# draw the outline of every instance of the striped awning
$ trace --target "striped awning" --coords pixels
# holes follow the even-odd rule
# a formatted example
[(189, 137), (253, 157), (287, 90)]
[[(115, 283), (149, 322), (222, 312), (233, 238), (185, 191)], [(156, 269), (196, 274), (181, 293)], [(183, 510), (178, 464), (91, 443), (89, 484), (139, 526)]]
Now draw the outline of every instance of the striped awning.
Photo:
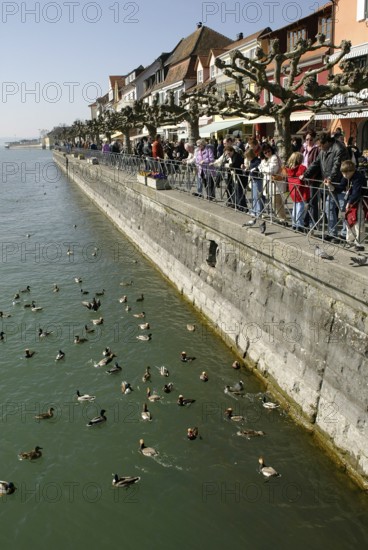
[(341, 119), (362, 118), (367, 118), (368, 116), (368, 110), (365, 110), (360, 112), (358, 111), (354, 111), (347, 113), (320, 113), (315, 116), (315, 120), (322, 120)]
[[(368, 55), (368, 42), (366, 42), (366, 43), (355, 46), (352, 47), (349, 53), (345, 55), (342, 59), (345, 60), (350, 58), (359, 57), (361, 56)], [(336, 52), (328, 58), (332, 61), (333, 61), (337, 58), (340, 52)]]

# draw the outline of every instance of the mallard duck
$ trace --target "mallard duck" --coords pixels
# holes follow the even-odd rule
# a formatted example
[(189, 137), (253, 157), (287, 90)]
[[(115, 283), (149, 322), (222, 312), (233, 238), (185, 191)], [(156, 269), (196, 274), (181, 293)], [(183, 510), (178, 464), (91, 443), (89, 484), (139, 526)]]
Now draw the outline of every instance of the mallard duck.
[(141, 418), (145, 421), (151, 421), (152, 419), (151, 413), (148, 410), (147, 405), (148, 404), (144, 403), (142, 412), (141, 413)]
[(280, 405), (272, 402), (267, 401), (267, 400), (266, 396), (263, 396), (262, 401), (263, 403), (263, 407), (269, 409), (275, 409), (280, 407)]
[(78, 389), (76, 392), (77, 396), (77, 400), (81, 402), (90, 401), (94, 401), (96, 397), (95, 396), (91, 396), (87, 394), (85, 394), (81, 395)]
[(151, 379), (150, 366), (147, 366), (144, 375), (142, 377), (142, 382), (147, 382)]
[(103, 408), (100, 412), (100, 415), (95, 417), (89, 421), (87, 425), (88, 427), (93, 426), (100, 424), (101, 424), (107, 421), (105, 414), (106, 411)]
[(129, 281), (124, 281), (120, 282), (120, 286), (131, 286), (133, 284), (133, 280)]
[(196, 427), (192, 428), (188, 428), (187, 433), (187, 438), (190, 440), (194, 440), (198, 437), (199, 433), (198, 428)]
[(209, 379), (209, 378), (206, 372), (204, 371), (203, 371), (200, 376), (200, 380), (205, 381), (203, 382), (207, 382)]
[(151, 392), (150, 388), (147, 388), (146, 393), (147, 398), (150, 402), (154, 402), (159, 400), (162, 398), (157, 394), (155, 393), (151, 394)]
[(27, 348), (26, 350), (25, 348), (25, 353), (24, 357), (26, 358), (30, 358), (33, 357), (36, 352), (34, 351), (32, 351)]
[(54, 331), (50, 331), (44, 330), (41, 328), (39, 328), (38, 334), (39, 338), (43, 338), (48, 336), (54, 333), (52, 332)]
[(92, 322), (93, 325), (99, 325), (103, 324), (104, 320), (103, 317), (98, 318), (100, 319), (93, 319)]
[(133, 317), (138, 318), (145, 318), (145, 312), (139, 312), (141, 313), (133, 314)]
[(132, 392), (133, 390), (129, 382), (123, 381), (121, 384), (121, 390), (124, 395), (126, 395)]
[(32, 460), (40, 458), (42, 455), (41, 450), (43, 449), (37, 445), (34, 449), (28, 452), (23, 452), (19, 453), (18, 457), (19, 455), (20, 460)]
[(238, 388), (242, 387), (237, 384), (233, 386), (226, 385), (224, 389), (224, 393), (226, 394), (230, 394), (234, 395), (243, 396), (244, 394), (243, 390)]
[(4, 341), (5, 339), (5, 334), (2, 330), (0, 333), (0, 341)]
[(115, 364), (113, 367), (106, 371), (106, 373), (111, 374), (113, 374), (121, 371), (122, 369), (122, 368), (116, 361)]
[(74, 281), (79, 284), (82, 283), (82, 278), (80, 277), (76, 277), (75, 276)]
[(187, 356), (186, 352), (184, 351), (182, 352), (181, 353), (181, 361), (184, 362), (190, 362), (195, 360), (195, 357), (193, 357)]
[(0, 318), (7, 318), (11, 317), (11, 314), (5, 313), (2, 311), (0, 311)]
[(186, 406), (190, 405), (195, 402), (195, 399), (184, 399), (183, 395), (179, 395), (177, 402), (178, 405), (181, 406)]
[(102, 290), (95, 293), (95, 294), (97, 297), (104, 296), (105, 292), (105, 289), (102, 289)]
[(137, 476), (133, 477), (133, 476), (128, 477), (123, 477), (119, 478), (118, 474), (113, 474), (113, 478), (112, 485), (115, 487), (121, 487), (125, 488), (131, 485), (139, 482), (141, 478)]
[(152, 337), (152, 334), (147, 334), (149, 335), (140, 335), (136, 336), (136, 340), (137, 339), (141, 341), (150, 341)]
[(154, 448), (150, 447), (146, 447), (143, 439), (140, 439), (140, 447), (139, 449), (141, 453), (145, 456), (149, 457), (153, 457), (158, 455), (158, 453)]
[(17, 488), (15, 486), (13, 482), (1, 481), (0, 482), (0, 496), (9, 495), (14, 493)]
[(13, 300), (19, 300), (20, 298), (20, 294), (19, 293), (15, 293), (14, 298), (13, 296)]
[(69, 247), (66, 253), (69, 257), (70, 256), (74, 254), (73, 249), (72, 251)]
[(81, 288), (80, 291), (82, 294), (83, 295), (88, 295), (89, 293), (90, 292)]
[(235, 360), (232, 364), (232, 368), (236, 370), (240, 369), (240, 364), (239, 362)]
[(161, 366), (160, 368), (160, 372), (161, 376), (168, 377), (169, 375), (169, 371), (165, 366)]
[(87, 327), (89, 326), (87, 325), (85, 325), (84, 328), (85, 332), (88, 333), (94, 333), (95, 331), (95, 329)]
[(227, 408), (225, 411), (225, 417), (228, 421), (229, 420), (236, 422), (241, 422), (245, 420), (243, 416), (237, 415), (233, 415), (233, 409), (231, 408)]
[(144, 301), (144, 296), (142, 293), (136, 300), (136, 302), (140, 302)]
[(105, 357), (111, 355), (112, 352), (110, 348), (108, 347), (107, 347), (103, 350), (102, 355)]
[(129, 312), (127, 311), (131, 311), (131, 306), (127, 305), (126, 304), (125, 311)]
[(55, 360), (57, 360), (55, 361), (61, 360), (65, 358), (65, 353), (61, 350), (60, 349), (57, 355)]
[(173, 389), (174, 388), (173, 383), (169, 383), (164, 385), (163, 390), (166, 393), (170, 393)]
[(54, 408), (52, 407), (50, 407), (48, 411), (35, 416), (35, 419), (40, 420), (45, 419), (49, 419), (53, 417)]
[(124, 295), (123, 296), (119, 298), (119, 303), (126, 303), (127, 301), (127, 297), (128, 296)]
[(33, 301), (32, 300), (31, 307), (31, 311), (33, 312), (37, 312), (42, 310), (44, 309), (40, 306), (36, 306), (35, 302)]
[(147, 321), (147, 323), (139, 324), (138, 326), (141, 330), (145, 330), (150, 329), (150, 325)]
[(60, 289), (58, 285), (56, 284), (54, 284), (53, 287), (53, 292), (59, 292)]
[(263, 457), (261, 456), (258, 461), (259, 463), (259, 471), (262, 475), (268, 479), (272, 477), (281, 477), (281, 473), (280, 475), (273, 467), (265, 465)]
[(82, 336), (82, 339), (79, 335), (75, 335), (74, 340), (74, 344), (81, 344), (87, 342), (88, 340), (87, 338), (83, 338)]
[(117, 356), (113, 353), (101, 359), (97, 364), (93, 365), (97, 368), (107, 366), (113, 359), (113, 358)]
[(22, 289), (18, 292), (23, 293), (29, 293), (31, 290), (29, 285), (27, 285), (27, 287), (23, 289)]
[(196, 325), (194, 324), (187, 324), (186, 327), (188, 331), (193, 332), (196, 330)]
[(99, 249), (98, 247), (94, 247), (94, 250), (91, 255), (93, 256), (91, 257), (96, 257), (97, 255), (97, 251), (98, 253)]
[(238, 436), (245, 437), (249, 439), (252, 437), (263, 436), (267, 435), (266, 434), (266, 433), (262, 431), (258, 431), (250, 429), (247, 429), (243, 430), (239, 430), (237, 433)]

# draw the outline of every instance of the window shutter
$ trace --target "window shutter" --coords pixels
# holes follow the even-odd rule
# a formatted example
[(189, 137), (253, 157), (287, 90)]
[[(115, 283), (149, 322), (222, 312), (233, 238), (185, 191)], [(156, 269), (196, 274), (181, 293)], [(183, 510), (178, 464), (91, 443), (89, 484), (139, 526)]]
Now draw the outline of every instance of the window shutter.
[(364, 20), (367, 16), (367, 0), (357, 0), (357, 21), (359, 21)]

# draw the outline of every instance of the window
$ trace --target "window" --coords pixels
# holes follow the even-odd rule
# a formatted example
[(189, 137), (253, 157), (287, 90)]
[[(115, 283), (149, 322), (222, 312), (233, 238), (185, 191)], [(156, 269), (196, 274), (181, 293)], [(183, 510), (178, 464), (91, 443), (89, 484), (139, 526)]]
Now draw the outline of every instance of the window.
[(304, 41), (307, 37), (307, 35), (306, 28), (301, 28), (288, 32), (288, 51), (295, 49), (297, 42), (300, 39), (304, 39)]
[(211, 65), (210, 68), (210, 77), (211, 79), (215, 77), (215, 69), (216, 69), (215, 65)]
[(201, 69), (197, 71), (197, 79), (198, 83), (202, 83), (203, 81), (203, 69)]
[(321, 17), (319, 20), (319, 33), (325, 34), (326, 40), (331, 40), (332, 24), (332, 19), (331, 15), (326, 17)]
[(368, 0), (357, 0), (357, 21), (368, 19)]
[(364, 69), (368, 67), (368, 55), (362, 55), (364, 56), (360, 56), (353, 58), (349, 59), (349, 61), (353, 64), (355, 68), (360, 69)]
[(255, 47), (252, 48), (244, 55), (250, 59), (255, 59), (255, 53), (257, 48)]

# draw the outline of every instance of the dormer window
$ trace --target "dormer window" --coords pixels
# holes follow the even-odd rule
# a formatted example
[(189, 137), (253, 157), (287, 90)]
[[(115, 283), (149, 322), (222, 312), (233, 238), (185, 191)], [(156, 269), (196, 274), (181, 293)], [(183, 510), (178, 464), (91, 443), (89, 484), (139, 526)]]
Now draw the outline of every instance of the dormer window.
[(210, 66), (210, 77), (211, 79), (215, 78), (215, 73), (216, 75), (215, 70), (216, 68), (214, 64)]
[(203, 69), (199, 69), (197, 72), (197, 79), (198, 83), (202, 83), (203, 81)]
[(331, 40), (332, 28), (332, 19), (331, 15), (326, 17), (320, 17), (319, 19), (319, 23), (318, 27), (319, 29), (319, 33), (324, 34), (326, 38), (326, 42)]
[(306, 40), (307, 36), (307, 33), (306, 28), (300, 28), (288, 32), (287, 41), (288, 48), (288, 52), (294, 50), (299, 39), (301, 39)]

